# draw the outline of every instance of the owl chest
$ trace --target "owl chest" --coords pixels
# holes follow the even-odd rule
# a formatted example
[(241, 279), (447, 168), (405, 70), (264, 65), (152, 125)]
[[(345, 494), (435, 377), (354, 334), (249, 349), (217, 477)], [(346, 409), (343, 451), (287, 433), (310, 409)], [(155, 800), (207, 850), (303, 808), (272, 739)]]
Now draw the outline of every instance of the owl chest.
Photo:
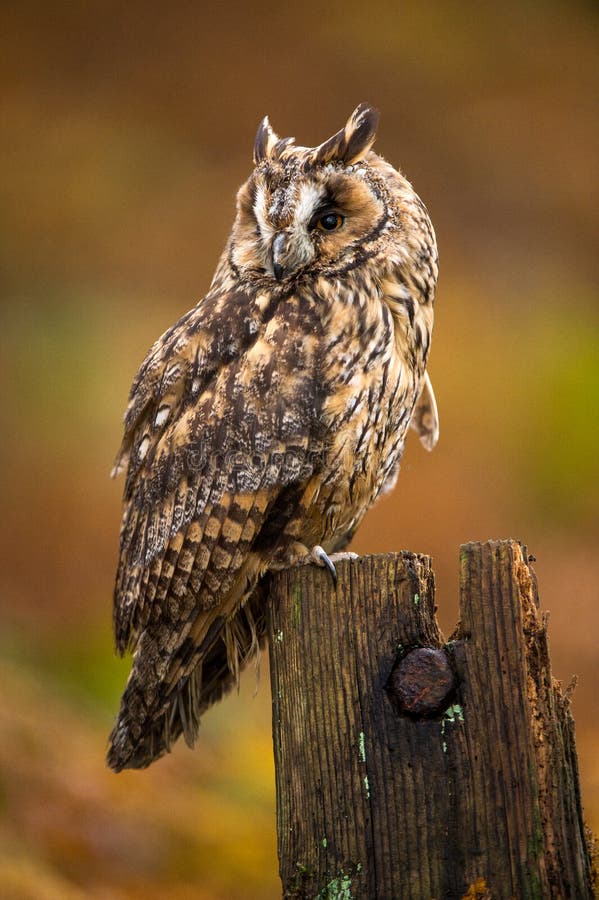
[(377, 327), (371, 327), (351, 341), (340, 345), (337, 361), (328, 361), (338, 380), (324, 408), (329, 420), (330, 449), (328, 479), (336, 485), (335, 503), (350, 516), (369, 505), (378, 493), (388, 474), (399, 460), (416, 397), (421, 374), (401, 352), (397, 345), (392, 324), (386, 315), (380, 315)]

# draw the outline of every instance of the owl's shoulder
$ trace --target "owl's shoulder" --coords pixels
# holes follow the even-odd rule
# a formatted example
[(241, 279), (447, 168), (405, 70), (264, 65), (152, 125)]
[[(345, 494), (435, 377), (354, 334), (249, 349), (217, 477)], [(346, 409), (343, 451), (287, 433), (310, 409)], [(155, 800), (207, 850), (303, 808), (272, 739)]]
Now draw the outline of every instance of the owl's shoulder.
[(275, 426), (279, 418), (307, 420), (313, 413), (321, 387), (317, 374), (321, 367), (321, 328), (316, 299), (307, 292), (280, 293), (238, 288), (232, 291), (212, 292), (184, 315), (157, 340), (144, 359), (134, 380), (125, 417), (124, 438), (113, 469), (114, 476), (128, 468), (126, 493), (130, 493), (133, 483), (143, 468), (148, 468), (156, 457), (184, 442), (189, 442), (201, 428), (232, 441), (235, 434), (247, 430), (253, 421), (263, 421), (261, 427)]

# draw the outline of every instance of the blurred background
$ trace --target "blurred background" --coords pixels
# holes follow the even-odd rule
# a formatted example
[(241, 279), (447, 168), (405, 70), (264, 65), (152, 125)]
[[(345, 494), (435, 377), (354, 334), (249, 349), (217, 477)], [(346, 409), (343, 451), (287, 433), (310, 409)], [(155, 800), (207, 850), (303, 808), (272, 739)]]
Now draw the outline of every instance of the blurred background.
[(342, 126), (357, 102), (369, 101), (382, 111), (377, 150), (405, 171), (428, 206), (439, 237), (441, 272), (430, 370), (440, 406), (442, 440), (429, 456), (411, 434), (397, 490), (367, 516), (353, 546), (359, 553), (407, 548), (434, 556), (441, 627), (449, 633), (457, 618), (458, 544), (470, 539), (520, 537), (536, 556), (542, 606), (548, 611), (553, 671), (564, 683), (580, 676), (573, 700), (586, 820), (599, 830), (599, 727), (597, 721), (597, 633), (599, 622), (597, 219), (597, 9), (592, 3), (509, 0), (500, 3), (333, 2), (216, 4), (89, 1), (49, 3), (5, 0), (0, 9), (0, 236), (3, 496), (0, 649), (0, 895), (12, 898), (271, 898), (278, 896), (268, 672), (265, 658), (258, 695), (250, 672), (240, 693), (206, 714), (195, 752), (182, 747), (147, 771), (112, 775), (103, 765), (106, 741), (129, 665), (113, 657), (110, 621), (122, 484), (108, 479), (131, 379), (152, 341), (204, 294), (232, 222), (235, 191), (251, 169), (251, 148), (258, 121), (268, 112), (277, 132), (314, 145)]

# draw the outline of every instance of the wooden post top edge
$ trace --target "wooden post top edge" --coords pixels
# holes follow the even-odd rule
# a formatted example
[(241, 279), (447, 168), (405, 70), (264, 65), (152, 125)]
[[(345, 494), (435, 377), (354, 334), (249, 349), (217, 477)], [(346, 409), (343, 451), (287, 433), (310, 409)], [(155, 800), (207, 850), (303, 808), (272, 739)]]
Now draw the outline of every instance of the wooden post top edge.
[(486, 549), (495, 550), (503, 548), (520, 548), (524, 559), (528, 559), (527, 545), (520, 539), (510, 537), (502, 539), (489, 539), (485, 541), (467, 541), (459, 545), (460, 554), (464, 553), (471, 554)]

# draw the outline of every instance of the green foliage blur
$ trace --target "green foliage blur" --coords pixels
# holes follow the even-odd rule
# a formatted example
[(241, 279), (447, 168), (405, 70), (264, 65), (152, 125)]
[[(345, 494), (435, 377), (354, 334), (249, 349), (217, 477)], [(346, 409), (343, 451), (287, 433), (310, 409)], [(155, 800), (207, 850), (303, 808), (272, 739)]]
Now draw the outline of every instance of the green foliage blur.
[(0, 529), (5, 561), (0, 578), (0, 896), (22, 900), (88, 898), (272, 898), (278, 895), (267, 659), (256, 697), (254, 671), (246, 673), (240, 693), (206, 714), (195, 752), (182, 747), (147, 771), (112, 775), (103, 765), (106, 742), (129, 666), (114, 657), (109, 626), (122, 488), (108, 479), (130, 382), (149, 344), (204, 294), (232, 220), (235, 190), (249, 172), (254, 129), (267, 112), (277, 132), (314, 145), (339, 128), (360, 100), (382, 110), (377, 149), (406, 172), (430, 209), (440, 245), (441, 272), (430, 370), (441, 412), (441, 441), (430, 456), (410, 437), (397, 490), (369, 514), (353, 545), (361, 553), (406, 548), (434, 555), (440, 619), (448, 633), (457, 617), (457, 547), (467, 539), (521, 537), (536, 556), (542, 604), (549, 611), (553, 670), (559, 678), (581, 677), (573, 701), (587, 821), (599, 829), (599, 733), (596, 702), (598, 599), (599, 313), (597, 302), (597, 11), (582, 0), (490, 4), (418, 2), (251, 4), (8, 2), (0, 7), (0, 239), (3, 507)]

